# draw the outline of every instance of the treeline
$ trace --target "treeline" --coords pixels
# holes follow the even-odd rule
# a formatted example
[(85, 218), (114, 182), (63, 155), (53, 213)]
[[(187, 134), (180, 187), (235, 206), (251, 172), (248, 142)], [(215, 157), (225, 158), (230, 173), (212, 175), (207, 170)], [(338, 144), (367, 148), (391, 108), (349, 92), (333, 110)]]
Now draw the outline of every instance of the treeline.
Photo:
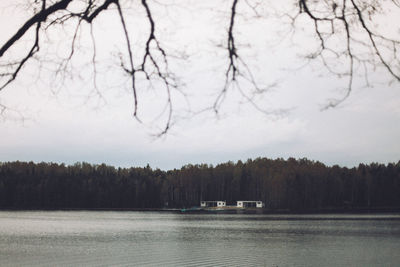
[(117, 168), (103, 164), (93, 165), (86, 163), (77, 163), (71, 166), (53, 163), (13, 162), (0, 163), (0, 209), (54, 209), (75, 208), (80, 209), (103, 208), (139, 209), (150, 208), (178, 208), (199, 205), (200, 200), (224, 200), (233, 204), (238, 200), (262, 200), (266, 205), (266, 209), (300, 211), (314, 210), (400, 208), (400, 163), (384, 165), (375, 163), (368, 165), (360, 164), (356, 169), (336, 166), (328, 167), (321, 163), (304, 159), (273, 159), (259, 158), (254, 160), (229, 162), (215, 166), (209, 165), (188, 165), (181, 168), (168, 171), (153, 169), (148, 166), (144, 168)]

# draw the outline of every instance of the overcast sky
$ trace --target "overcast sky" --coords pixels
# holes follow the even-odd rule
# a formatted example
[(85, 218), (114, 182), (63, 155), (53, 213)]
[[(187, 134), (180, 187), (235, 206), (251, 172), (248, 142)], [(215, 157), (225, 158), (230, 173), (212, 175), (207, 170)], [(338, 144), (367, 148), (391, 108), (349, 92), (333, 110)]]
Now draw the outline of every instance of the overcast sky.
[[(369, 77), (373, 87), (365, 87), (361, 78), (357, 79), (351, 96), (336, 108), (321, 111), (328, 100), (342, 96), (346, 82), (330, 75), (317, 64), (298, 69), (304, 61), (300, 55), (314, 44), (307, 36), (297, 35), (290, 42), (282, 37), (287, 28), (281, 27), (275, 18), (265, 17), (257, 20), (250, 16), (241, 18), (242, 26), (237, 28), (239, 48), (261, 85), (277, 84), (257, 99), (256, 103), (271, 114), (264, 114), (245, 101), (235, 89), (231, 91), (223, 103), (218, 116), (211, 112), (196, 112), (213, 104), (217, 94), (223, 85), (226, 66), (225, 51), (217, 46), (225, 40), (224, 34), (227, 26), (227, 6), (221, 5), (211, 12), (206, 5), (196, 9), (171, 6), (167, 11), (160, 7), (153, 7), (159, 13), (160, 29), (160, 38), (169, 50), (179, 54), (186, 53), (189, 59), (172, 61), (171, 66), (180, 78), (186, 99), (178, 93), (174, 94), (174, 124), (168, 134), (160, 138), (153, 137), (163, 128), (166, 115), (156, 118), (166, 96), (161, 89), (140, 87), (139, 114), (145, 123), (140, 123), (132, 117), (133, 99), (126, 78), (119, 71), (115, 54), (119, 51), (120, 35), (118, 21), (111, 9), (93, 29), (98, 45), (98, 86), (103, 98), (91, 94), (93, 85), (92, 67), (79, 59), (74, 60), (75, 69), (70, 78), (63, 82), (54, 77), (54, 70), (45, 66), (38, 72), (39, 64), (34, 62), (24, 69), (19, 80), (0, 92), (0, 101), (18, 112), (8, 111), (0, 123), (0, 161), (63, 162), (69, 164), (82, 161), (99, 164), (103, 163), (124, 167), (149, 165), (155, 168), (167, 169), (178, 168), (186, 164), (213, 164), (259, 157), (275, 158), (282, 157), (309, 158), (329, 165), (356, 166), (360, 163), (378, 162), (383, 163), (400, 161), (400, 88), (398, 83), (389, 83), (388, 75), (379, 69)], [(7, 5), (15, 1), (2, 1), (0, 16), (0, 29), (1, 46), (18, 27), (27, 15)], [(52, 33), (54, 37), (43, 41), (46, 53), (63, 49), (69, 29)], [(129, 14), (132, 20), (129, 25), (147, 25), (131, 9)], [(82, 55), (90, 54), (91, 42), (82, 36)], [(130, 27), (131, 33), (142, 36), (137, 27)], [(397, 22), (389, 24), (397, 28), (400, 22), (398, 17)]]

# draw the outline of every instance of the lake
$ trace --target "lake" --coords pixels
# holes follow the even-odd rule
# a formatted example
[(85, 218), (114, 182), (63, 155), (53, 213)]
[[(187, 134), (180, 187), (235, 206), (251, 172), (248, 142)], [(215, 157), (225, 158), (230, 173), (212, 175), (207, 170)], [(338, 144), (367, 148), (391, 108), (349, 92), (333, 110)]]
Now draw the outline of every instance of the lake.
[(400, 214), (326, 215), (281, 215), (209, 214), (182, 214), (170, 212), (133, 212), (95, 211), (0, 211), (0, 266), (169, 266), (400, 266)]

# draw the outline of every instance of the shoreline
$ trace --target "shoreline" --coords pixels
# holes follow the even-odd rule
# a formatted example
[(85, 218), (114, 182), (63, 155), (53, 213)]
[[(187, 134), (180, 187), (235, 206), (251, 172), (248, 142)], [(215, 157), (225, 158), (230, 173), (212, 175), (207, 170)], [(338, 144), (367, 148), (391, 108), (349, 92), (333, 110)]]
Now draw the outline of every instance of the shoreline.
[(184, 208), (0, 208), (0, 212), (3, 211), (99, 211), (110, 212), (114, 211), (133, 212), (170, 212), (191, 214), (190, 213), (202, 214), (206, 213), (211, 214), (223, 213), (228, 214), (262, 214), (269, 215), (267, 214), (276, 215), (305, 215), (342, 214), (371, 214), (394, 213), (400, 213), (400, 207), (381, 207), (379, 208), (341, 208), (336, 209), (332, 208), (311, 210), (300, 210), (278, 209), (275, 210), (271, 209), (225, 209), (209, 211), (211, 210), (191, 210), (187, 209), (183, 212)]

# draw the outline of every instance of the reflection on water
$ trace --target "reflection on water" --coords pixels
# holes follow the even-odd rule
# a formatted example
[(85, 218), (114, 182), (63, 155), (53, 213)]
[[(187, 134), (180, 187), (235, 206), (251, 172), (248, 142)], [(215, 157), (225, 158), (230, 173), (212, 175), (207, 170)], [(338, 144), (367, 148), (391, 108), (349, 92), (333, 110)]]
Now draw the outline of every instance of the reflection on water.
[(400, 215), (272, 215), (214, 214), (183, 214), (164, 212), (94, 212), (90, 211), (30, 212), (4, 212), (0, 213), (0, 266), (38, 265), (57, 266), (119, 266), (269, 266), (400, 266)]

